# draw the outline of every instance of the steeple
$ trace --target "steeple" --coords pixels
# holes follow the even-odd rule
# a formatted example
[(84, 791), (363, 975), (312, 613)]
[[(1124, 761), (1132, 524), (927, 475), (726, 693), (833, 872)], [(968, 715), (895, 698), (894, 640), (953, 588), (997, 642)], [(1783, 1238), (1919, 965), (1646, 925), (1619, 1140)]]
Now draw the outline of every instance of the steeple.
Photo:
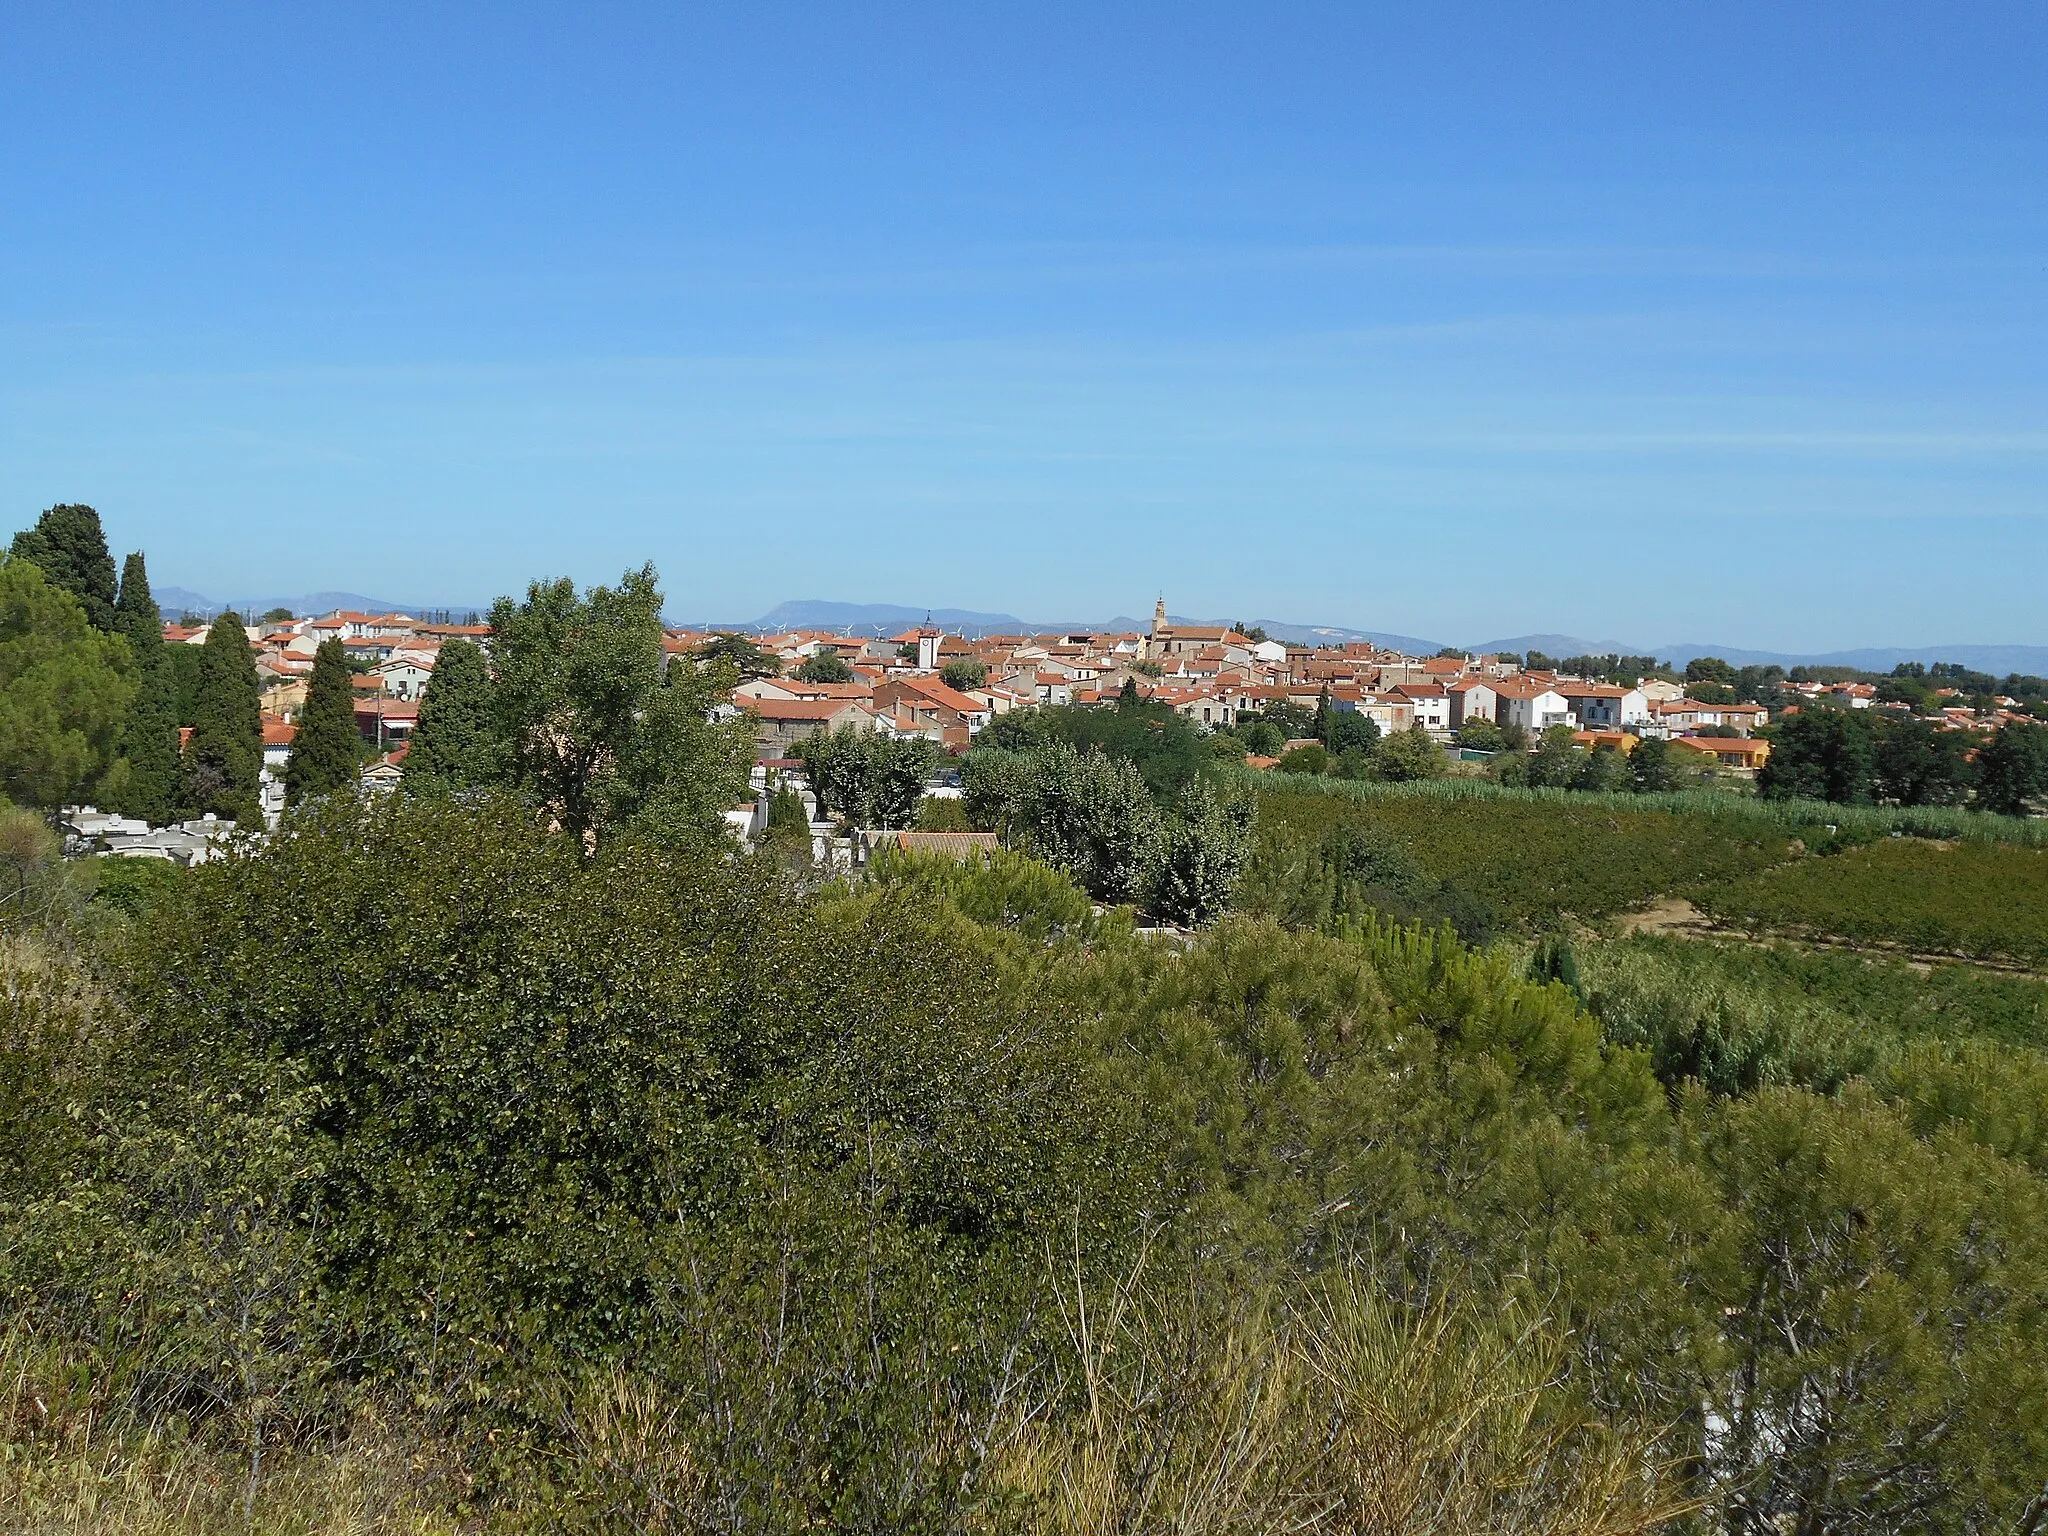
[(1160, 630), (1168, 626), (1168, 617), (1162, 593), (1157, 601), (1153, 618), (1153, 632), (1155, 637)]

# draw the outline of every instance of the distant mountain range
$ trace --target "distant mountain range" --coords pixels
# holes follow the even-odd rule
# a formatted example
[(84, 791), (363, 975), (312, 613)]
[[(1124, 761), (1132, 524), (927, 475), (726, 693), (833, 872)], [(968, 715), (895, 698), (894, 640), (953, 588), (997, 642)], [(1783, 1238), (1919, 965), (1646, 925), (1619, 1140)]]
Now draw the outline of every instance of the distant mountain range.
[[(1556, 658), (1601, 654), (1652, 655), (1680, 666), (1698, 656), (1715, 655), (1735, 665), (1832, 666), (1887, 672), (1902, 661), (1951, 662), (1994, 674), (2025, 673), (2048, 676), (2048, 646), (1961, 643), (1925, 646), (1866, 648), (1820, 653), (1757, 650), (1723, 643), (1688, 642), (1653, 645), (1550, 633), (1523, 635), (1457, 645), (1473, 653), (1538, 651)], [(887, 634), (928, 621), (969, 638), (992, 633), (1124, 632), (1145, 630), (1151, 622), (1123, 615), (1095, 620), (1028, 620), (1007, 613), (814, 600), (787, 601), (755, 620), (703, 625), (765, 633), (804, 628)], [(1319, 645), (1366, 641), (1412, 654), (1428, 655), (1446, 647), (1444, 641), (1403, 634), (1259, 618), (1246, 621), (1286, 644)], [(1169, 615), (1174, 623), (1212, 625), (1240, 620)]]
[[(1823, 653), (1768, 651), (1717, 643), (1686, 642), (1648, 645), (1551, 633), (1522, 635), (1457, 645), (1459, 649), (1478, 653), (1539, 651), (1555, 658), (1604, 654), (1651, 655), (1679, 666), (1698, 656), (1714, 655), (1736, 665), (1828, 666), (1887, 672), (1901, 662), (1951, 662), (1996, 675), (2016, 672), (2048, 676), (2048, 646), (1965, 643), (1924, 646), (1863, 648)], [(1147, 630), (1151, 620), (1119, 615), (1105, 619), (1027, 620), (1008, 613), (810, 599), (787, 601), (753, 620), (691, 621), (692, 626), (762, 633), (811, 628), (880, 636), (928, 622), (970, 638), (993, 633), (1128, 632)], [(262, 597), (232, 601), (238, 611), (261, 613), (280, 606), (304, 615), (344, 609), (372, 612), (487, 612), (489, 602), (406, 602), (345, 591), (321, 591), (294, 597)], [(1413, 654), (1428, 655), (1446, 647), (1444, 642), (1411, 635), (1259, 618), (1246, 621), (1277, 640), (1293, 645), (1330, 645), (1364, 641)], [(157, 588), (156, 600), (166, 615), (217, 613), (228, 605), (182, 587)], [(1239, 619), (1171, 617), (1173, 623), (1207, 625), (1238, 623)]]
[(451, 602), (411, 603), (343, 591), (321, 591), (293, 597), (259, 597), (218, 601), (179, 586), (155, 587), (152, 594), (160, 610), (169, 618), (184, 613), (212, 616), (232, 607), (236, 612), (260, 614), (280, 607), (302, 616), (321, 614), (336, 610), (382, 613), (400, 612), (417, 615), (427, 611), (452, 611), (459, 614), (488, 612), (490, 602)]
[(1877, 672), (1888, 672), (1901, 662), (1950, 662), (1995, 675), (2014, 673), (2048, 676), (2048, 646), (1962, 643), (1907, 647), (1874, 647), (1822, 653), (1799, 653), (1748, 649), (1722, 644), (1691, 642), (1646, 646), (1552, 634), (1537, 634), (1495, 640), (1464, 648), (1477, 652), (1524, 652), (1534, 649), (1555, 658), (1603, 654), (1652, 655), (1680, 666), (1699, 656), (1716, 656), (1735, 665), (1764, 665), (1838, 667)]

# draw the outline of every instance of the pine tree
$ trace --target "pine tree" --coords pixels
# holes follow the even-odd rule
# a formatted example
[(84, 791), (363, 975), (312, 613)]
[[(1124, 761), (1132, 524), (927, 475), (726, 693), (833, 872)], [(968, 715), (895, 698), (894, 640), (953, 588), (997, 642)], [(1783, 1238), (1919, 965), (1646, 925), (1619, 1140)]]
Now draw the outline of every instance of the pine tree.
[(72, 593), (84, 607), (89, 624), (100, 631), (113, 633), (117, 628), (114, 609), (116, 594), (115, 570), (98, 513), (88, 505), (60, 504), (43, 512), (34, 527), (15, 534), (10, 553), (38, 565), (48, 583)]
[(284, 774), (287, 801), (293, 803), (332, 792), (356, 781), (359, 735), (355, 722), (352, 678), (345, 650), (339, 638), (330, 638), (317, 647), (305, 705)]
[(259, 785), (262, 763), (262, 737), (258, 679), (246, 632), (239, 618), (229, 611), (216, 618), (203, 649), (195, 724), (184, 753), (184, 783), (188, 803), (196, 809), (252, 824), (260, 821)]
[(153, 598), (147, 574), (144, 553), (138, 551), (129, 553), (123, 564), (119, 595), (114, 605), (114, 630), (126, 637), (139, 664), (146, 670), (152, 668), (163, 643), (161, 613)]
[(404, 761), (405, 781), (414, 788), (463, 789), (489, 784), (496, 778), (500, 756), (495, 750), (490, 696), (491, 682), (482, 650), (469, 641), (457, 639), (444, 643), (423, 697), (419, 719)]

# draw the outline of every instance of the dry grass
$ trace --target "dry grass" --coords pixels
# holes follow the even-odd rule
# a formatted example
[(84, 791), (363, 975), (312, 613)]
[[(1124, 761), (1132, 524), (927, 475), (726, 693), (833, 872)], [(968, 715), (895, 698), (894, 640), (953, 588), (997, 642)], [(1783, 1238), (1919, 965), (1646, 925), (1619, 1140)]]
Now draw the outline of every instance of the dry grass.
[(1546, 1322), (1485, 1317), (1443, 1302), (1404, 1309), (1341, 1279), (1277, 1314), (1251, 1310), (1208, 1334), (1162, 1317), (1145, 1299), (1126, 1294), (1098, 1328), (1073, 1315), (1090, 1409), (1075, 1422), (1033, 1424), (1007, 1458), (1002, 1474), (1028, 1498), (1034, 1536), (1216, 1536), (1226, 1533), (1344, 1533), (1348, 1536), (1631, 1536), (1657, 1529), (1697, 1507), (1680, 1496), (1672, 1470), (1646, 1437), (1615, 1433), (1571, 1410), (1556, 1384), (1563, 1344)]
[(282, 1450), (267, 1459), (260, 1481), (251, 1482), (247, 1457), (188, 1434), (174, 1422), (135, 1427), (122, 1417), (88, 1353), (42, 1345), (14, 1330), (0, 1344), (0, 1528), (16, 1536), (453, 1536), (462, 1529), (448, 1499), (453, 1487), (430, 1447), (407, 1442), (378, 1422), (362, 1422), (331, 1443)]

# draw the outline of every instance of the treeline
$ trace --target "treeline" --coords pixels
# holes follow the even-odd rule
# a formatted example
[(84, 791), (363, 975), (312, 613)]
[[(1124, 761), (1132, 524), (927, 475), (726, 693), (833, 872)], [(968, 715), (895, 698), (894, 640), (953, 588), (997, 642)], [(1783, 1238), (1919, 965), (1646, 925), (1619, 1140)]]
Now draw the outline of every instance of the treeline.
[(202, 812), (251, 823), (260, 818), (257, 795), (263, 748), (258, 683), (252, 653), (239, 618), (222, 614), (203, 646), (166, 646), (142, 551), (128, 554), (117, 577), (100, 519), (90, 506), (54, 506), (14, 538), (0, 575), (0, 790), (14, 803), (50, 809), (82, 800), (154, 822)]
[(1758, 792), (1768, 798), (1824, 800), (1847, 805), (1970, 806), (2002, 815), (2033, 815), (2048, 807), (2048, 725), (2027, 721), (2009, 722), (1985, 738), (1936, 727), (1920, 717), (1812, 704), (1780, 719), (1770, 731), (1771, 755), (1758, 776)]

